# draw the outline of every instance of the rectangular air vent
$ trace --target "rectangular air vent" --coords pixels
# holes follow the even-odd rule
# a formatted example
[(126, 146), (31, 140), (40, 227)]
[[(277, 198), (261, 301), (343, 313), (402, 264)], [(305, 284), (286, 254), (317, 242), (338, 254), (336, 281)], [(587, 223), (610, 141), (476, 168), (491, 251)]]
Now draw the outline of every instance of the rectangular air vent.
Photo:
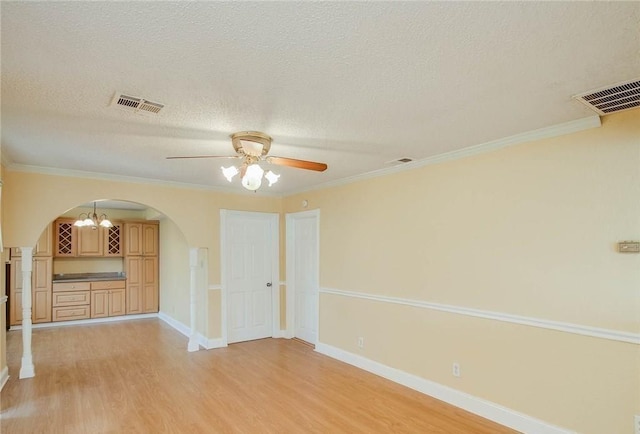
[(408, 163), (413, 161), (413, 159), (412, 158), (404, 157), (405, 158), (400, 158), (392, 160), (385, 162), (386, 165), (390, 165), (397, 166)]
[(640, 79), (622, 83), (573, 96), (574, 98), (586, 105), (595, 111), (600, 115), (605, 115), (631, 109), (640, 107)]
[(165, 105), (158, 103), (146, 100), (145, 99), (128, 95), (116, 93), (112, 103), (113, 106), (130, 111), (141, 113), (152, 113), (157, 114)]

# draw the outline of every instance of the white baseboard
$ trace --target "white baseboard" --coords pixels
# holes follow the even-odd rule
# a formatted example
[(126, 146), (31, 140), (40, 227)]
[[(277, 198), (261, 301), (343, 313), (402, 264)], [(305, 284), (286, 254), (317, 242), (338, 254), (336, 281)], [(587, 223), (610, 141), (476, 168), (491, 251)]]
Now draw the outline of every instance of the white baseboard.
[[(191, 328), (179, 321), (171, 317), (163, 312), (159, 312), (157, 317), (179, 332), (185, 336), (189, 338), (191, 334)], [(206, 349), (212, 349), (226, 347), (227, 345), (222, 338), (209, 339), (200, 333), (197, 333), (197, 341), (199, 345)]]
[(8, 380), (9, 379), (9, 375), (8, 366), (5, 366), (0, 373), (0, 391), (1, 391)]
[[(113, 317), (99, 318), (77, 320), (65, 321), (60, 321), (47, 323), (33, 324), (32, 329), (60, 327), (62, 326), (96, 324), (99, 323), (116, 322), (140, 319), (157, 318), (159, 314), (155, 313), (150, 313), (146, 314), (126, 315)], [(22, 326), (18, 325), (16, 326), (11, 326), (10, 331), (21, 330)]]
[(364, 357), (318, 341), (315, 351), (357, 367), (415, 390), (500, 424), (524, 433), (549, 434), (575, 434), (575, 432), (549, 424), (545, 422), (488, 401), (440, 384), (388, 366)]

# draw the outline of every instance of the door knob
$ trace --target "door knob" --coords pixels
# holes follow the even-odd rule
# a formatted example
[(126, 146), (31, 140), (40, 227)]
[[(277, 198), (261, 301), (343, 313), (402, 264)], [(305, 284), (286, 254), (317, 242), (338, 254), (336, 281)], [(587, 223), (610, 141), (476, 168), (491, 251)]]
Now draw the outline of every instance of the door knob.
[(268, 287), (272, 287), (272, 283), (270, 282), (265, 285)]

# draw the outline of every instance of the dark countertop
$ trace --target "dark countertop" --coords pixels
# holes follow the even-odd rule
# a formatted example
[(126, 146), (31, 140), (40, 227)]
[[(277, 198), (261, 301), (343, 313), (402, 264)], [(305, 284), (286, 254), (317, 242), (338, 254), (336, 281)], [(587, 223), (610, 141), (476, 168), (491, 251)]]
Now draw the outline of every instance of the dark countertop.
[(126, 280), (126, 275), (122, 272), (100, 272), (98, 273), (78, 273), (56, 274), (53, 275), (53, 283), (72, 282), (94, 281), (117, 280)]

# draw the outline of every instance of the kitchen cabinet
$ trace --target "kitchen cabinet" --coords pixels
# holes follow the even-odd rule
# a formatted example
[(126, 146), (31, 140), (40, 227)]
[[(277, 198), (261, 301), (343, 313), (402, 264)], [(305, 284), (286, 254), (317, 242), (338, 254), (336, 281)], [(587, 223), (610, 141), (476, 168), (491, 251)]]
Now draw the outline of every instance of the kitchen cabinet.
[(53, 295), (52, 321), (66, 321), (90, 318), (90, 286), (89, 282), (66, 282), (62, 283), (53, 283), (52, 291)]
[(53, 253), (53, 225), (51, 222), (45, 229), (42, 233), (40, 237), (37, 242), (33, 252), (33, 256), (38, 257), (51, 257)]
[(78, 255), (76, 253), (77, 249), (77, 228), (74, 224), (75, 220), (71, 219), (57, 219), (54, 224), (54, 257), (74, 257)]
[(125, 222), (125, 271), (127, 276), (126, 297), (126, 314), (133, 314), (159, 312), (159, 277), (158, 262), (159, 240), (159, 226), (157, 222)]
[(125, 272), (127, 277), (126, 284), (126, 314), (139, 314), (143, 312), (143, 258), (139, 256), (134, 257), (125, 257)]
[[(53, 224), (50, 223), (45, 229), (40, 236), (35, 246), (32, 255), (38, 257), (48, 257), (52, 256), (53, 250), (52, 244), (53, 240)], [(10, 254), (11, 258), (22, 257), (22, 252), (20, 247), (12, 247), (10, 250)]]
[(149, 313), (158, 312), (159, 308), (158, 261), (158, 257), (154, 256), (155, 257), (143, 257), (143, 267), (142, 306), (142, 313)]
[(123, 226), (122, 222), (113, 222), (113, 227), (107, 228), (99, 226), (95, 228), (89, 227), (77, 227), (73, 225), (76, 220), (61, 218), (55, 221), (53, 238), (55, 246), (54, 251), (54, 257), (123, 257)]
[(108, 257), (123, 257), (124, 224), (120, 222), (112, 222), (113, 226), (109, 228), (103, 228), (103, 256)]
[(103, 256), (103, 246), (104, 236), (102, 227), (98, 226), (99, 227), (77, 227), (77, 256)]
[(99, 282), (91, 282), (91, 318), (97, 318), (124, 315), (126, 311), (125, 306), (125, 281), (103, 281)]
[(125, 252), (125, 256), (158, 256), (158, 232), (159, 226), (157, 222), (150, 223), (132, 222), (125, 222), (126, 243)]
[(140, 256), (126, 257), (125, 268), (127, 275), (127, 289), (126, 293), (127, 301), (127, 314), (149, 313), (158, 312), (159, 305), (158, 284), (158, 256), (152, 256), (146, 257)]
[[(32, 298), (32, 323), (36, 324), (46, 322), (50, 322), (52, 317), (52, 257), (34, 257), (32, 267), (32, 280), (31, 284)], [(9, 293), (10, 301), (10, 325), (18, 325), (22, 324), (22, 298), (23, 292), (22, 269), (22, 258), (15, 258), (10, 261), (10, 289)]]

